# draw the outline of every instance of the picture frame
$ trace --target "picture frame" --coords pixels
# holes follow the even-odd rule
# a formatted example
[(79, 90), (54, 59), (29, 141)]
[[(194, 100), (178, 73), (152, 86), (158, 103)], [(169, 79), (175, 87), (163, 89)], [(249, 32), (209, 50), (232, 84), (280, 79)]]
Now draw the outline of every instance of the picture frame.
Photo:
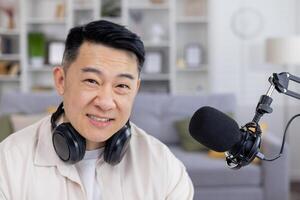
[(185, 61), (187, 66), (187, 67), (194, 68), (199, 68), (200, 66), (203, 62), (203, 50), (200, 44), (196, 43), (192, 43), (187, 45), (186, 46), (184, 52)]
[(161, 73), (162, 71), (162, 65), (163, 59), (162, 52), (158, 51), (150, 51), (146, 53), (145, 60), (144, 69), (144, 73)]

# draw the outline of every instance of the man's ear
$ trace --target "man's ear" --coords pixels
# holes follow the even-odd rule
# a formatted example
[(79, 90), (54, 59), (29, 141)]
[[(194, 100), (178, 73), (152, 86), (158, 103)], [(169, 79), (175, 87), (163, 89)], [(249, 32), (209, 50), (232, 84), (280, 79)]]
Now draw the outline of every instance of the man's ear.
[(65, 72), (62, 66), (58, 66), (54, 67), (53, 71), (53, 75), (55, 86), (56, 89), (59, 95), (63, 95), (65, 90), (65, 81), (66, 75), (65, 77)]

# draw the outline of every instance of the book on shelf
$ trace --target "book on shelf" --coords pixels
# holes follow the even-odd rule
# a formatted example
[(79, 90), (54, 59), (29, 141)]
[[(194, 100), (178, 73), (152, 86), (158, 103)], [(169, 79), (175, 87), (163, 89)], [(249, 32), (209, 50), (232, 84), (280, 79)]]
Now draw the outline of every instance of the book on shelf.
[(12, 54), (13, 52), (13, 39), (9, 37), (0, 37), (0, 53), (3, 54)]
[(20, 66), (18, 62), (12, 62), (4, 61), (0, 61), (0, 75), (3, 75), (16, 76), (20, 74)]

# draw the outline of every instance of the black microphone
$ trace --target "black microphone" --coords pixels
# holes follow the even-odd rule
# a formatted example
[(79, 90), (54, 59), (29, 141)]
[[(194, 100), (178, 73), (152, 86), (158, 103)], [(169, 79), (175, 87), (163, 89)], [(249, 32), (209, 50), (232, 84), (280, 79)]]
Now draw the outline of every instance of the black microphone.
[(238, 169), (243, 166), (247, 165), (256, 157), (264, 160), (264, 155), (260, 153), (261, 135), (261, 131), (258, 123), (250, 122), (240, 129), (238, 124), (231, 118), (225, 114), (209, 106), (205, 106), (197, 110), (192, 117), (189, 126), (189, 131), (191, 135), (194, 139), (210, 149), (219, 152), (225, 152), (226, 156), (226, 160), (229, 167), (234, 169)]

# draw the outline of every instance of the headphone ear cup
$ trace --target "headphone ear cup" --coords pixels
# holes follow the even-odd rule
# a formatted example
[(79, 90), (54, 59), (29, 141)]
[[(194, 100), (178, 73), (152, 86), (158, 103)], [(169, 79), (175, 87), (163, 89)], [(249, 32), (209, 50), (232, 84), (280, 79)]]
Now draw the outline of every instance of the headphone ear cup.
[(74, 129), (70, 123), (62, 123), (53, 130), (52, 139), (53, 145), (56, 152), (60, 159), (68, 163), (73, 164), (83, 159), (85, 153), (86, 145), (85, 139)]
[(106, 143), (104, 151), (104, 158), (105, 162), (110, 163), (108, 164), (114, 165), (119, 164), (122, 159), (127, 149), (128, 149), (129, 143), (131, 136), (131, 131), (129, 126), (127, 125), (125, 125), (125, 126), (107, 140)]

